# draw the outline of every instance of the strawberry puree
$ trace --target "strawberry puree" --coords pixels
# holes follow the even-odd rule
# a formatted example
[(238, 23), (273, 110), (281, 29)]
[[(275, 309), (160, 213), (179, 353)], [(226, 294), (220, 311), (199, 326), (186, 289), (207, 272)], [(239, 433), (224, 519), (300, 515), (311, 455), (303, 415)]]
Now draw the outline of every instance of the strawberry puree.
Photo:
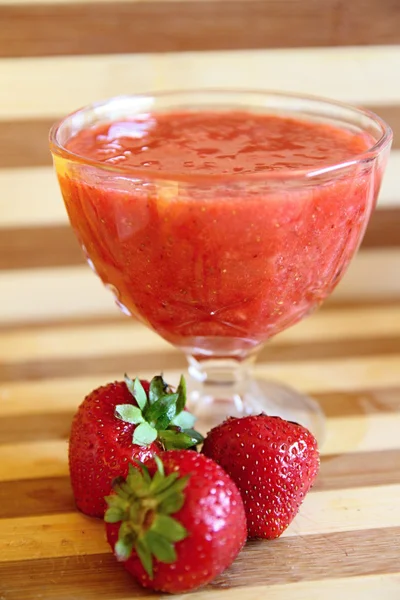
[(319, 170), (334, 163), (349, 162), (374, 144), (367, 135), (315, 122), (240, 112), (187, 112), (143, 115), (127, 121), (109, 123), (81, 131), (67, 143), (67, 150), (115, 170), (100, 169), (90, 164), (58, 169), (61, 188), (71, 222), (88, 257), (103, 282), (111, 286), (125, 311), (137, 316), (166, 339), (193, 352), (233, 355), (245, 352), (298, 320), (317, 306), (333, 289), (359, 244), (379, 188), (380, 173), (374, 173), (368, 163), (356, 163), (338, 171), (312, 177), (292, 177), (297, 169)]

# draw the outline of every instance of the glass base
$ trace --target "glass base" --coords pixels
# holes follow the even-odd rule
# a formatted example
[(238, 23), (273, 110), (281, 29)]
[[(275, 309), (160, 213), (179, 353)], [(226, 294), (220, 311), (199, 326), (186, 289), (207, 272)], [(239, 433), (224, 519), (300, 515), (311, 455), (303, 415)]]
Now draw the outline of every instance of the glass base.
[[(197, 361), (190, 361), (189, 372), (191, 376), (188, 381), (188, 408), (198, 419), (195, 427), (204, 434), (230, 416), (237, 417), (263, 413), (299, 423), (311, 431), (321, 446), (325, 436), (325, 416), (319, 404), (314, 399), (280, 383), (249, 376), (240, 377), (234, 380), (228, 377), (224, 378), (220, 374), (224, 372), (219, 368), (218, 376), (214, 378), (210, 377), (210, 368), (207, 369), (207, 378), (201, 380), (198, 374), (206, 371), (199, 371)], [(241, 371), (247, 376), (247, 370), (235, 369), (236, 374)], [(232, 369), (226, 369), (224, 373), (232, 373)]]

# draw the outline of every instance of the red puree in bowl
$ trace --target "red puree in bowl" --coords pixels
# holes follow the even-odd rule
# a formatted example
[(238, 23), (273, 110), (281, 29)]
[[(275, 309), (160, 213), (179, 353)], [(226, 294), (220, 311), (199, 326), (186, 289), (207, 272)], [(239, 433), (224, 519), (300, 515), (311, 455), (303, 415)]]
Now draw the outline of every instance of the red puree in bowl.
[(368, 161), (313, 176), (295, 176), (294, 169), (320, 170), (335, 163), (351, 161), (375, 143), (369, 135), (318, 122), (236, 111), (147, 114), (82, 130), (67, 142), (67, 150), (111, 169), (101, 169), (90, 163), (68, 166), (59, 171), (60, 184), (71, 222), (94, 268), (104, 282), (111, 286), (125, 311), (136, 315), (169, 341), (200, 353), (240, 354), (295, 322), (322, 302), (336, 284), (358, 245), (377, 196), (381, 174), (373, 171)]

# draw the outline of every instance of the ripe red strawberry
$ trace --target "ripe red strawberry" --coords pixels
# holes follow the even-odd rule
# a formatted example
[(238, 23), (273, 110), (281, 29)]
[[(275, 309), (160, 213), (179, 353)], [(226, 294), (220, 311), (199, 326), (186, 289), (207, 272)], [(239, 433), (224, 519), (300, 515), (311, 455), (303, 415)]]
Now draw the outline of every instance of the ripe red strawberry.
[(153, 378), (151, 382), (132, 380), (127, 377), (122, 381), (108, 384), (93, 391), (84, 399), (73, 420), (69, 444), (69, 462), (71, 481), (77, 507), (88, 516), (103, 517), (106, 507), (104, 496), (110, 493), (113, 479), (118, 476), (127, 476), (129, 464), (135, 459), (142, 461), (166, 449), (192, 447), (202, 441), (202, 436), (192, 429), (195, 418), (184, 409), (186, 398), (185, 383), (183, 377), (175, 394), (159, 376)]
[(228, 567), (236, 557), (245, 543), (247, 535), (245, 512), (240, 494), (235, 484), (221, 467), (205, 456), (189, 450), (171, 450), (163, 453), (139, 469), (131, 467), (127, 479), (115, 484), (115, 493), (107, 498), (109, 508), (105, 515), (107, 538), (118, 559), (124, 561), (124, 567), (145, 587), (164, 592), (182, 593), (207, 584)]
[(313, 484), (319, 469), (319, 454), (316, 440), (308, 430), (295, 423), (262, 414), (240, 418), (230, 418), (210, 431), (205, 440), (202, 452), (222, 466), (235, 482), (241, 492), (246, 512), (249, 537), (273, 539), (280, 536), (296, 515), (305, 496)]

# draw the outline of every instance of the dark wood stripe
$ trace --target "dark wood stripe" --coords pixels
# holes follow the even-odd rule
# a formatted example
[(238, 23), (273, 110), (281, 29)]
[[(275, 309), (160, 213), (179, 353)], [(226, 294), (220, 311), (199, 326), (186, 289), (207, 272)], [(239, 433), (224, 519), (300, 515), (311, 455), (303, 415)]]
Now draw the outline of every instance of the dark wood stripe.
[(373, 213), (361, 246), (363, 249), (370, 248), (389, 248), (400, 247), (400, 208), (379, 208)]
[[(289, 592), (291, 583), (356, 576), (398, 573), (399, 564), (398, 551), (400, 528), (380, 529), (283, 538), (273, 541), (253, 541), (248, 543), (231, 567), (220, 576), (204, 591), (205, 596), (208, 590), (286, 584)], [(55, 600), (79, 600), (70, 590), (79, 590), (79, 599), (94, 600), (98, 597), (101, 590), (101, 600), (119, 600), (127, 598), (145, 597), (154, 598), (153, 594), (139, 587), (113, 557), (110, 550), (110, 554), (104, 554), (0, 563), (0, 592), (6, 600)]]
[(52, 477), (54, 478), (30, 479), (6, 482), (0, 482), (0, 519), (34, 516), (40, 515), (71, 512), (75, 510), (75, 505), (69, 477)]
[(52, 164), (48, 141), (50, 127), (56, 119), (20, 119), (22, 120), (0, 121), (0, 168), (47, 166)]
[(61, 558), (41, 559), (0, 563), (0, 598), (7, 600), (116, 600), (130, 598), (142, 598), (146, 597), (150, 600), (155, 600), (156, 596), (138, 586), (125, 570), (122, 565), (117, 563), (110, 550), (110, 554), (104, 554), (84, 556), (70, 556)]
[[(70, 266), (85, 264), (84, 256), (70, 226), (64, 225), (29, 227), (16, 227), (0, 229), (0, 270), (7, 270), (33, 268)], [(62, 203), (61, 196), (58, 200)]]
[[(390, 573), (397, 573), (399, 568), (398, 548), (392, 547), (388, 548), (388, 544), (398, 544), (400, 528), (397, 528), (336, 533), (307, 536), (296, 536), (292, 538), (283, 538), (270, 542), (260, 540), (248, 543), (245, 549), (229, 570), (213, 583), (213, 588), (237, 587), (263, 585), (285, 584), (289, 587), (290, 583), (366, 575)], [(295, 523), (292, 528), (295, 532)]]
[[(322, 457), (320, 474), (312, 491), (331, 490), (372, 486), (380, 486), (400, 483), (400, 450), (360, 453)], [(69, 512), (75, 509), (74, 501), (70, 484), (69, 477), (65, 476), (30, 480), (30, 479), (6, 482), (0, 482), (0, 519), (43, 515)]]
[[(0, 364), (0, 382), (25, 381), (39, 380), (44, 378), (73, 377), (113, 373), (136, 372), (156, 370), (186, 370), (187, 365), (184, 355), (179, 352), (139, 352), (135, 354), (108, 354), (92, 357), (80, 357), (77, 349), (77, 356), (72, 358), (49, 358), (45, 361), (41, 359), (27, 360), (15, 363), (8, 363), (4, 361)], [(400, 353), (400, 338), (397, 336), (380, 338), (335, 340), (324, 342), (302, 342), (298, 343), (266, 345), (261, 351), (258, 357), (258, 362), (272, 363), (279, 362), (294, 362), (310, 360), (339, 359), (373, 356), (395, 355)]]
[(363, 389), (359, 389), (355, 391), (323, 392), (315, 392), (312, 395), (319, 403), (324, 413), (327, 418), (359, 416), (363, 416), (385, 413), (396, 413), (400, 411), (400, 388), (396, 387), (387, 388)]
[[(40, 119), (0, 120), (0, 168), (51, 166), (51, 157), (48, 144), (48, 136), (50, 128), (56, 119), (44, 118)], [(366, 107), (380, 115), (392, 128), (394, 132), (393, 149), (400, 149), (400, 105), (390, 105), (372, 106)], [(183, 0), (178, 4), (187, 5), (199, 3), (203, 4), (203, 0)], [(231, 0), (211, 0), (215, 3), (222, 4)], [(248, 0), (232, 0), (233, 4), (240, 4)], [(134, 1), (131, 5), (126, 3), (126, 6), (135, 6), (143, 3)], [(152, 6), (153, 2), (145, 2), (145, 6)], [(168, 5), (166, 0), (162, 5)], [(0, 4), (0, 14), (2, 9)]]
[[(0, 228), (0, 270), (30, 269), (48, 267), (58, 267), (79, 265), (85, 263), (83, 255), (70, 226), (66, 225)], [(400, 207), (380, 209), (376, 210), (372, 217), (361, 248), (389, 248), (400, 247)]]
[(334, 0), (291, 0), (290, 6), (280, 0), (193, 0), (188, 2), (171, 0), (148, 2), (116, 2), (49, 4), (6, 5), (0, 7), (0, 57), (13, 57), (63, 55), (220, 50), (384, 44), (400, 43), (400, 7), (397, 0), (355, 0), (351, 3)]
[(395, 484), (400, 484), (400, 450), (387, 450), (389, 451), (349, 453), (344, 455), (326, 455), (321, 458), (321, 468), (320, 473), (313, 488), (314, 491), (329, 490), (337, 490), (349, 488), (375, 486)]
[[(55, 439), (68, 439), (70, 427), (73, 415), (70, 411), (65, 412), (61, 411), (56, 413), (36, 414), (32, 414), (22, 415), (17, 417), (13, 416), (0, 416), (0, 444), (22, 443), (26, 443), (34, 441), (41, 441)], [(77, 406), (82, 399), (77, 398)], [(55, 402), (57, 402), (55, 389)]]

